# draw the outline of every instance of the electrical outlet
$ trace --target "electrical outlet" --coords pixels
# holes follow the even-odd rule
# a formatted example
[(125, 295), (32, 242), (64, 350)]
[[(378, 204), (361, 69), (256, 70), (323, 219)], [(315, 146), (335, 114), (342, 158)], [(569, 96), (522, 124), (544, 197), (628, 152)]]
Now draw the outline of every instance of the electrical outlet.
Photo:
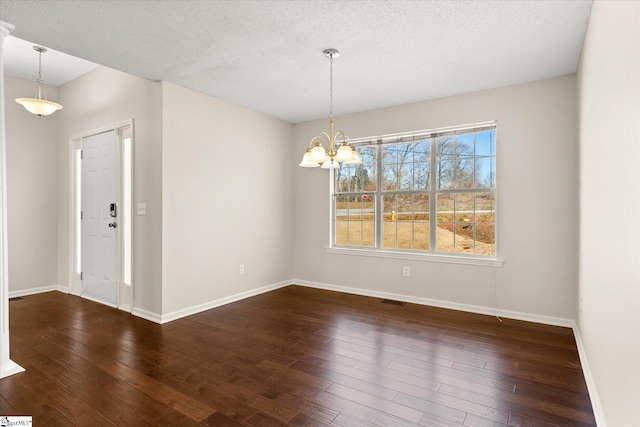
[(403, 276), (406, 277), (410, 277), (410, 267), (408, 266), (404, 266), (403, 269)]
[(240, 264), (239, 267), (239, 273), (240, 275), (244, 275), (245, 273), (245, 266), (244, 264)]

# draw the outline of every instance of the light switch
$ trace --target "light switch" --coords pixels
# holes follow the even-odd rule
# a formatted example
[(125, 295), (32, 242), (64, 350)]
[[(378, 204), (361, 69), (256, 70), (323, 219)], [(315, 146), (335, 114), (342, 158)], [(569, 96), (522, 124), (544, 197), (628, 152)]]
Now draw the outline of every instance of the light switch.
[(137, 206), (136, 211), (137, 215), (146, 215), (146, 203), (137, 203)]

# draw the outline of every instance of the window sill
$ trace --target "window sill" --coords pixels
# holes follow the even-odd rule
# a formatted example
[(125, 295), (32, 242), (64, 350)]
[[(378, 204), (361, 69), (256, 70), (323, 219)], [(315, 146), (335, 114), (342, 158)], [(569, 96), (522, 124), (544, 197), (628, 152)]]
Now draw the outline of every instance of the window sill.
[(325, 247), (326, 253), (346, 255), (352, 255), (370, 257), (398, 259), (420, 261), (457, 264), (498, 267), (503, 268), (504, 260), (493, 258), (482, 258), (433, 254), (424, 254), (404, 252), (400, 252), (377, 250), (373, 250), (350, 248)]

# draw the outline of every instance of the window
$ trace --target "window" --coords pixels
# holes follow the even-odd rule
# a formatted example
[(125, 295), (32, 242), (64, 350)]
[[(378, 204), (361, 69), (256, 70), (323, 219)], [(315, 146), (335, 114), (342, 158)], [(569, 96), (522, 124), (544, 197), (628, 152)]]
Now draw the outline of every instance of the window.
[(333, 247), (427, 254), (458, 255), (473, 257), (496, 257), (495, 237), (496, 227), (495, 203), (496, 199), (496, 125), (492, 122), (461, 127), (441, 129), (354, 140), (355, 145), (363, 160), (361, 165), (343, 165), (334, 171), (333, 188)]

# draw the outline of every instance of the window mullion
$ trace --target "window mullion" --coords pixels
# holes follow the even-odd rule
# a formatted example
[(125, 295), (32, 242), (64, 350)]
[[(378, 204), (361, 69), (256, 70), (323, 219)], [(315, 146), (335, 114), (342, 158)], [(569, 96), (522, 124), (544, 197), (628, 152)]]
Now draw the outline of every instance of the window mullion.
[[(464, 127), (460, 130), (431, 134), (428, 141), (411, 134), (411, 140), (404, 136), (393, 141), (378, 140), (376, 144), (359, 144), (358, 150), (363, 152), (364, 166), (340, 165), (342, 173), (338, 183), (336, 171), (332, 171), (331, 188), (331, 244), (352, 249), (363, 248), (436, 255), (440, 252), (456, 256), (495, 255), (495, 236), (496, 232), (495, 211), (495, 132), (475, 135), (482, 129)], [(414, 157), (412, 163), (400, 162), (396, 157), (395, 166), (384, 162), (383, 153), (405, 153), (413, 143)], [(405, 178), (390, 189), (385, 190), (385, 167), (392, 176), (395, 169)], [(374, 167), (378, 171), (373, 182), (365, 170), (365, 166)], [(385, 247), (385, 237), (390, 238), (395, 235), (396, 242)], [(429, 210), (429, 220), (421, 214), (417, 223), (416, 213)], [(425, 191), (423, 185), (427, 165), (429, 185)], [(351, 179), (360, 184), (357, 189), (348, 184)], [(457, 221), (471, 221), (472, 231), (464, 224)], [(413, 183), (410, 189), (403, 187), (408, 179)], [(473, 243), (473, 249), (470, 253), (467, 242), (469, 238)], [(465, 247), (456, 250), (457, 241), (463, 242)], [(372, 191), (364, 191), (375, 183), (376, 188)], [(416, 148), (420, 146), (420, 158), (416, 157)], [(479, 215), (478, 210), (487, 210), (487, 214)], [(385, 216), (385, 209), (389, 210), (390, 220)], [(370, 215), (370, 208), (374, 208), (374, 219)], [(424, 234), (428, 232), (428, 242), (424, 242)], [(421, 189), (415, 188), (419, 178)], [(374, 204), (366, 198), (375, 197)], [(484, 221), (479, 229), (477, 221)], [(373, 227), (373, 243), (371, 239), (371, 227)], [(391, 216), (392, 209), (399, 213)], [(442, 188), (438, 184), (438, 179), (442, 180)], [(438, 212), (439, 207), (443, 209), (439, 217)], [(415, 243), (419, 236), (420, 244)]]
[(436, 154), (436, 143), (437, 137), (431, 138), (430, 161), (430, 180), (431, 184), (429, 189), (430, 229), (430, 244), (429, 246), (431, 254), (436, 252), (437, 217), (436, 214), (436, 174), (437, 161)]
[(382, 248), (382, 242), (383, 225), (382, 220), (383, 216), (382, 177), (382, 149), (381, 145), (377, 145), (376, 148), (377, 177), (376, 181), (376, 199), (375, 226), (375, 240), (374, 244), (375, 248)]

